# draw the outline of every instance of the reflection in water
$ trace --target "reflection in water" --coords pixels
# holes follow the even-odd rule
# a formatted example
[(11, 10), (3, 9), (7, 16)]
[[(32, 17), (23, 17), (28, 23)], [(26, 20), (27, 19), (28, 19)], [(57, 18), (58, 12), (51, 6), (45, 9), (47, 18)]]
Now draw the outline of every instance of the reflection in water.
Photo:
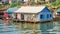
[(8, 20), (4, 20), (4, 31), (7, 32), (9, 30), (7, 28), (9, 27), (7, 27), (9, 24)]
[(9, 25), (9, 21), (8, 20), (4, 20), (4, 26), (8, 26)]
[[(33, 23), (18, 23), (18, 25), (19, 27), (17, 27), (17, 30), (19, 28), (20, 30), (27, 31), (28, 30), (28, 32), (30, 32), (30, 33), (34, 33), (33, 29), (35, 29), (35, 32), (40, 34), (57, 34), (58, 31), (54, 31), (58, 29), (59, 31), (60, 27), (57, 26), (59, 24), (59, 21), (57, 23), (56, 22), (38, 23), (37, 24), (33, 24)], [(35, 25), (35, 28), (34, 25)], [(54, 30), (54, 29), (56, 29)], [(57, 24), (58, 23), (58, 24)], [(20, 27), (20, 28), (19, 27)]]
[(42, 23), (40, 27), (41, 30), (46, 32), (48, 29), (52, 29), (53, 27), (53, 22), (48, 22), (50, 23)]
[[(49, 31), (46, 30), (52, 29), (54, 25), (53, 26), (53, 22), (48, 22), (50, 23), (39, 23), (35, 24), (31, 23), (18, 23), (18, 25), (16, 24), (18, 29), (25, 31), (29, 30), (27, 31), (29, 32), (33, 32), (34, 34), (34, 29), (36, 33), (39, 32), (37, 33), (43, 34), (44, 33), (45, 34), (44, 32), (48, 32), (46, 34), (48, 33)], [(35, 26), (34, 27), (34, 25), (35, 25)]]
[(0, 20), (0, 34), (21, 34), (20, 31), (19, 32), (15, 25), (13, 25), (7, 21)]
[[(10, 34), (28, 34), (29, 33), (29, 34), (34, 34), (34, 33), (36, 34), (37, 33), (37, 34), (59, 34), (60, 33), (60, 21), (57, 22), (37, 23), (37, 24), (33, 24), (33, 23), (18, 23), (18, 22), (14, 22), (14, 23), (13, 22), (10, 22), (9, 24), (8, 20), (7, 21), (4, 21), (4, 24), (2, 20), (0, 20), (0, 34), (2, 33), (1, 31), (4, 31), (3, 34), (9, 34), (10, 33)], [(7, 33), (4, 33), (4, 32), (7, 32)], [(10, 32), (8, 33), (8, 32)], [(13, 23), (13, 24), (12, 23)], [(12, 33), (11, 33), (12, 32)]]

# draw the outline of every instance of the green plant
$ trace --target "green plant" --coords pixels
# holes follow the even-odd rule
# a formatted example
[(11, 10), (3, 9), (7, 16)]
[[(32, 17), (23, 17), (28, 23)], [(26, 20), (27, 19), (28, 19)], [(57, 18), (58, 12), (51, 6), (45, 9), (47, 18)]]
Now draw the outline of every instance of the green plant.
[(42, 3), (40, 2), (35, 3), (38, 5)]
[(51, 3), (51, 6), (56, 6), (60, 5), (60, 2), (55, 2)]

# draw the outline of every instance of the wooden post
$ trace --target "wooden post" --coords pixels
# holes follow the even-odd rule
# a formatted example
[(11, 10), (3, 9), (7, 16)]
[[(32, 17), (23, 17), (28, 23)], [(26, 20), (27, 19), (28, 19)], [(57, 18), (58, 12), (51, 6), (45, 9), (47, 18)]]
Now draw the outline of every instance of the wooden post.
[(35, 31), (35, 22), (33, 20), (34, 25), (33, 23), (33, 30), (34, 34), (36, 34)]

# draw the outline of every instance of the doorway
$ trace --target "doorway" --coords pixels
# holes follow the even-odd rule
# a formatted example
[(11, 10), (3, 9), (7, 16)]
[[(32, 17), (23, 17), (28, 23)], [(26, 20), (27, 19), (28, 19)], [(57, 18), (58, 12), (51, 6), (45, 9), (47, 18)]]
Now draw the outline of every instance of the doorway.
[(24, 20), (24, 14), (21, 14), (21, 20)]

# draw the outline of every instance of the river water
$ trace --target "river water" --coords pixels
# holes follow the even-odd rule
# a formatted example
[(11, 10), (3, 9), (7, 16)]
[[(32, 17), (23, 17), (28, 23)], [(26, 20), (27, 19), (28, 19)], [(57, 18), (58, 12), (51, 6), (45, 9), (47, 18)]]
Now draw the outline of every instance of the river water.
[(5, 22), (4, 20), (0, 20), (0, 34), (60, 34), (60, 21), (55, 22), (51, 22), (41, 23), (32, 24), (34, 23), (23, 23), (13, 22), (15, 23), (11, 22)]

